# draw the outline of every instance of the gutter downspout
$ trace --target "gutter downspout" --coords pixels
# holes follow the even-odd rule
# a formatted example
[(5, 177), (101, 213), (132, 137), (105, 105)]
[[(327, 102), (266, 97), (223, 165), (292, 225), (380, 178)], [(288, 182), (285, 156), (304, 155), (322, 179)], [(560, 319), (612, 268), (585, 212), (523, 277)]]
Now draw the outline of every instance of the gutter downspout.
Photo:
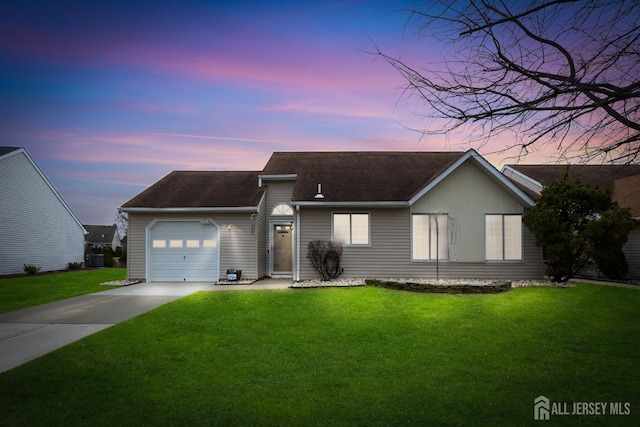
[(300, 256), (301, 228), (300, 223), (301, 225), (300, 218), (300, 206), (296, 204), (296, 234), (295, 232), (296, 240), (296, 271), (295, 278), (296, 282), (300, 282)]

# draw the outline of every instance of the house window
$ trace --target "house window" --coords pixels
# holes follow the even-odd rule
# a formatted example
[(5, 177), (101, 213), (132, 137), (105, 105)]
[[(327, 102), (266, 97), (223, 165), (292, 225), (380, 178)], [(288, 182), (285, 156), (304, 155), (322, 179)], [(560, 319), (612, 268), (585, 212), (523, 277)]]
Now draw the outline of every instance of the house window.
[(486, 253), (486, 259), (489, 261), (507, 261), (522, 260), (522, 215), (486, 215), (485, 223)]
[(284, 203), (279, 203), (274, 206), (271, 213), (272, 216), (291, 216), (293, 215), (293, 211), (292, 207), (288, 204)]
[(369, 213), (335, 213), (333, 216), (333, 240), (341, 243), (345, 245), (370, 245), (369, 228)]
[(418, 261), (439, 259), (444, 260), (448, 259), (448, 214), (412, 214), (412, 259)]

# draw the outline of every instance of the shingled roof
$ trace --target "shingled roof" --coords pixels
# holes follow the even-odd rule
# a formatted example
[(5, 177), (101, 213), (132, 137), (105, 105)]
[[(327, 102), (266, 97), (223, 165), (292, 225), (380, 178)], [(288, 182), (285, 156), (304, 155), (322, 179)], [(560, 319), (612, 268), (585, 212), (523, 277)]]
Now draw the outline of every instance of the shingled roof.
[(88, 233), (85, 237), (85, 242), (90, 244), (97, 245), (104, 245), (111, 244), (117, 231), (117, 227), (114, 225), (82, 225)]
[(150, 208), (154, 209), (171, 208), (212, 208), (257, 207), (264, 192), (263, 188), (258, 188), (258, 172), (254, 171), (174, 171), (123, 205), (123, 208)]
[(602, 191), (612, 186), (614, 180), (640, 174), (640, 165), (534, 165), (507, 165), (511, 168), (534, 179), (543, 185), (548, 186), (554, 182), (568, 167), (570, 177), (598, 186)]
[(2, 146), (0, 146), (0, 156), (2, 156), (17, 150), (21, 149), (21, 147)]
[(292, 197), (292, 202), (319, 201), (315, 198), (318, 184), (322, 185), (323, 202), (375, 202), (406, 201), (466, 153), (463, 152), (277, 152), (272, 155), (260, 176), (297, 174), (296, 182)]
[[(526, 203), (534, 203), (531, 199), (497, 172), (474, 151), (463, 152), (275, 152), (261, 172), (189, 171), (177, 171), (171, 173), (123, 205), (124, 210), (160, 209), (257, 207), (271, 180), (296, 178), (291, 199), (293, 203), (314, 205), (343, 204), (372, 204), (405, 205), (426, 191), (454, 167), (471, 158), (483, 166), (488, 175), (514, 193)], [(317, 198), (319, 184), (323, 197)]]
[[(508, 165), (508, 167), (536, 181), (544, 186), (549, 186), (564, 172), (568, 170), (570, 177), (597, 186), (602, 190), (612, 190), (612, 199), (617, 201), (619, 205), (630, 209), (633, 217), (640, 217), (640, 193), (638, 189), (640, 185), (640, 165), (521, 165)], [(536, 200), (541, 195), (520, 186)]]

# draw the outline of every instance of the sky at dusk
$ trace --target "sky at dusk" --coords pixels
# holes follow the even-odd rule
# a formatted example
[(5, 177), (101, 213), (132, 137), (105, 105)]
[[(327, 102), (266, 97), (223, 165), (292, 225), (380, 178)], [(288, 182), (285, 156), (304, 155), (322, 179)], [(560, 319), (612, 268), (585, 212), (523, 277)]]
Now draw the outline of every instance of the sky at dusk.
[[(402, 151), (465, 150), (469, 148), (461, 138), (424, 137), (412, 130), (421, 126), (416, 103), (402, 96), (403, 80), (391, 66), (371, 53), (375, 46), (394, 56), (426, 61), (438, 57), (437, 47), (404, 28), (412, 1), (370, 1), (362, 0), (221, 2), (203, 1), (46, 1), (4, 0), (0, 5), (0, 145), (25, 147), (83, 224), (111, 224), (119, 206), (173, 170), (261, 170), (273, 151), (398, 150)], [(487, 156), (497, 167), (501, 159)]]

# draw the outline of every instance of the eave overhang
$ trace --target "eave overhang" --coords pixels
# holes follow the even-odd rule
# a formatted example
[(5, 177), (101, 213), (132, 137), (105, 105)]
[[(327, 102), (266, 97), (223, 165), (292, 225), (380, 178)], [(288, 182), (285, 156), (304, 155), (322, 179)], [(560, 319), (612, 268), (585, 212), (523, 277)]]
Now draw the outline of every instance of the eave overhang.
[(267, 174), (263, 175), (258, 175), (258, 187), (262, 187), (263, 183), (263, 181), (274, 180), (294, 180), (297, 178), (297, 174)]
[(340, 208), (349, 207), (371, 207), (394, 208), (400, 208), (409, 206), (408, 202), (404, 201), (338, 201), (334, 202), (326, 201), (293, 201), (290, 203), (294, 206), (309, 207), (342, 207)]
[(219, 212), (259, 212), (259, 206), (243, 206), (241, 207), (187, 207), (165, 208), (134, 207), (122, 207), (122, 211), (129, 213), (196, 213)]

